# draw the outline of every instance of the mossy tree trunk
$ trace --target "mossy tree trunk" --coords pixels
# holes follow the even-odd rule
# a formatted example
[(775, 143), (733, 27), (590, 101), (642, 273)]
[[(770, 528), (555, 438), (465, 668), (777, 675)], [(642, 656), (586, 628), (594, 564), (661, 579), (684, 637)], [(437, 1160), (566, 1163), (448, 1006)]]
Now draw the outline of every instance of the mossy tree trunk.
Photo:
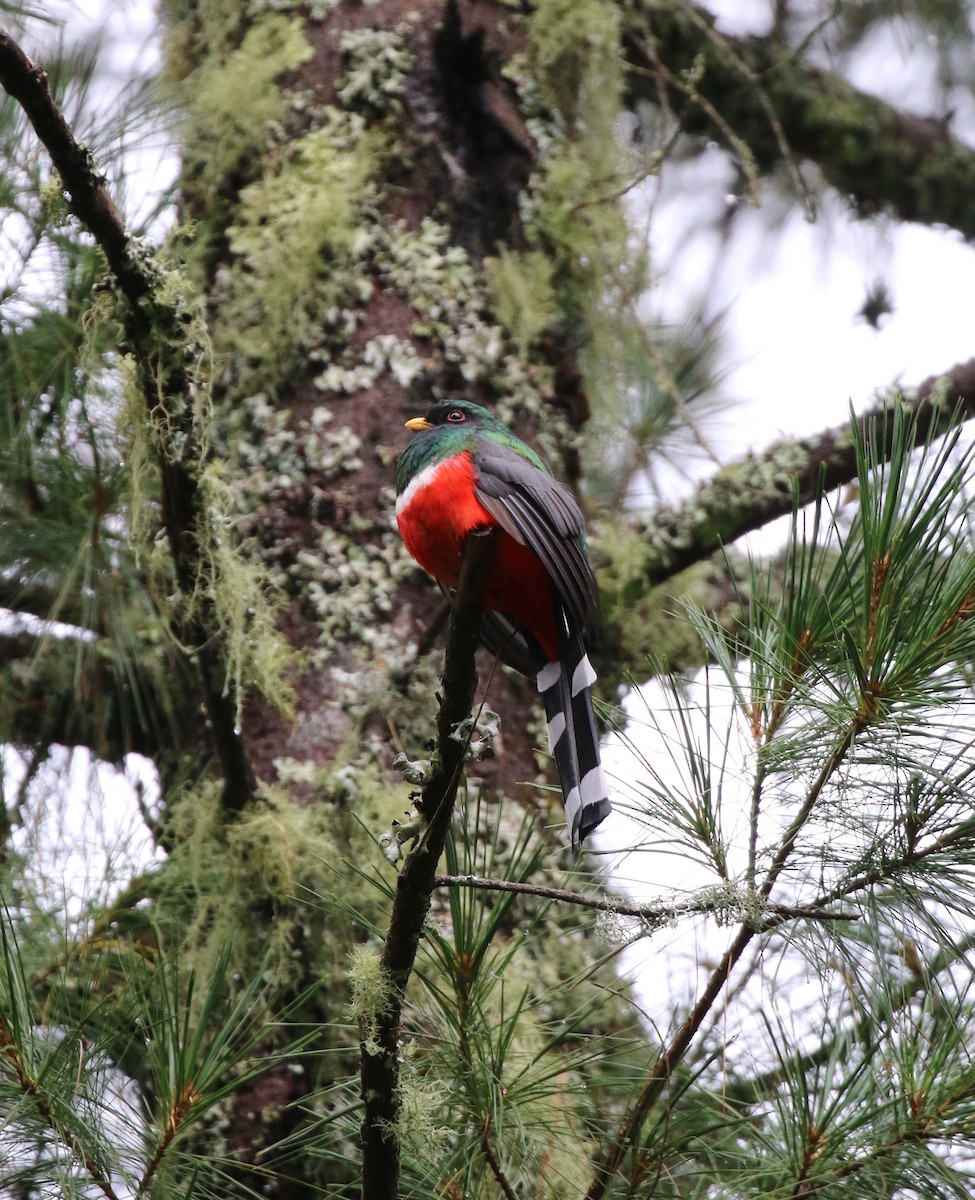
[[(324, 16), (254, 11), (251, 5), (166, 6), (167, 70), (186, 110), (179, 244), (204, 295), (215, 363), (213, 444), (227, 462), (240, 533), (281, 590), (280, 625), (292, 650), (293, 707), (283, 711), (252, 696), (243, 704), (242, 741), (257, 782), (257, 797), (239, 818), (217, 815), (210, 830), (220, 862), (241, 851), (246, 874), (264, 871), (263, 816), (294, 823), (288, 854), (309, 856), (285, 881), (322, 890), (341, 857), (373, 868), (377, 852), (362, 830), (377, 834), (410, 808), (408, 788), (390, 768), (398, 751), (420, 758), (434, 727), (444, 600), (405, 554), (392, 519), (393, 465), (408, 436), (402, 424), (444, 395), (497, 405), (522, 433), (543, 443), (556, 470), (574, 482), (580, 468), (574, 435), (589, 415), (578, 355), (608, 267), (603, 262), (626, 247), (626, 232), (617, 197), (590, 208), (587, 183), (607, 188), (617, 167), (612, 132), (622, 84), (617, 13), (601, 0), (580, 7), (548, 4), (530, 20), (501, 3), (422, 2), (327, 6)], [(538, 833), (558, 862), (562, 806), (530, 784), (547, 778), (535, 691), (522, 680), (492, 671), (487, 657), (481, 673), (503, 722), (494, 757), (475, 770), (493, 792), (538, 811)], [(342, 1021), (346, 957), (364, 927), (330, 922), (294, 903), (278, 880), (270, 897), (245, 893), (231, 908), (250, 914), (253, 946), (285, 938), (299, 966), (295, 991), (322, 975), (331, 981), (313, 1005), (314, 1020)], [(322, 1074), (285, 1069), (269, 1073), (239, 1102), (227, 1141), (235, 1156), (252, 1161), (304, 1117), (297, 1104)], [(299, 1197), (320, 1167), (295, 1160), (274, 1194)], [(563, 968), (571, 972), (585, 951), (582, 940)], [(581, 42), (575, 23), (581, 15), (589, 25)], [(511, 807), (512, 838), (523, 818)], [(580, 100), (602, 96), (587, 112)]]

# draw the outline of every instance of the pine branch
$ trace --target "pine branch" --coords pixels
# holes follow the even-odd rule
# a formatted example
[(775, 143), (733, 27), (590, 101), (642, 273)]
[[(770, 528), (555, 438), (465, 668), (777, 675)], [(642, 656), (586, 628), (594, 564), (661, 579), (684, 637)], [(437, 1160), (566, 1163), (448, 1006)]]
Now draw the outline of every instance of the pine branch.
[(490, 1136), (490, 1126), (487, 1119), (481, 1133), (481, 1149), (490, 1170), (505, 1200), (518, 1200), (518, 1195), (505, 1173), (496, 1152)]
[(78, 1162), (82, 1163), (93, 1185), (109, 1200), (119, 1200), (108, 1175), (86, 1150), (75, 1133), (57, 1119), (52, 1105), (39, 1080), (33, 1077), (2, 1014), (0, 1014), (0, 1054), (23, 1094), (31, 1099), (40, 1117)]
[(390, 995), (367, 1038), (364, 1030), (360, 1045), (360, 1076), (364, 1112), (361, 1130), (362, 1158), (362, 1200), (398, 1200), (399, 1154), (395, 1128), (400, 1108), (398, 1089), (399, 1028), (404, 1000), (435, 883), (436, 871), (444, 847), (468, 746), (454, 736), (458, 725), (470, 715), (476, 684), (474, 655), (480, 640), (480, 598), (483, 576), (495, 551), (495, 538), (491, 530), (469, 536), (448, 631), (442, 698), (439, 713), (435, 767), (417, 805), (427, 825), (416, 847), (409, 853), (400, 871), (386, 938), (380, 957), (381, 970), (390, 987)]
[[(103, 252), (120, 292), (125, 340), (137, 363), (149, 420), (163, 436), (159, 436), (163, 518), (179, 587), (184, 597), (197, 599), (192, 614), (178, 621), (180, 642), (195, 649), (211, 730), (224, 777), (225, 808), (238, 812), (254, 792), (255, 780), (237, 724), (237, 702), (231, 686), (225, 686), (219, 625), (208, 601), (199, 602), (199, 571), (203, 553), (199, 535), (205, 524), (205, 506), (198, 475), (201, 453), (194, 427), (193, 391), (206, 385), (192, 377), (187, 367), (198, 355), (183, 311), (162, 296), (166, 277), (150, 248), (132, 238), (87, 149), (78, 142), (52, 95), (46, 72), (33, 64), (10, 35), (0, 29), (0, 85), (20, 105), (51, 158), (66, 191), (69, 210), (91, 232)], [(178, 455), (166, 448), (178, 443), (182, 446)]]
[[(783, 1080), (798, 1071), (806, 1073), (826, 1063), (835, 1054), (836, 1038), (832, 1037), (813, 1048), (797, 1051), (792, 1058), (761, 1074), (724, 1083), (723, 1095), (732, 1103), (744, 1105), (760, 1104), (780, 1086)], [(923, 973), (914, 972), (897, 987), (888, 987), (885, 998), (891, 1013), (904, 1010), (919, 993), (928, 989), (936, 978), (966, 958), (975, 947), (975, 931), (962, 939), (956, 944), (947, 946), (931, 960), (925, 963)], [(868, 1057), (880, 1047), (879, 1040), (866, 1048), (864, 1057)]]
[[(779, 440), (759, 455), (750, 454), (729, 465), (701, 485), (687, 501), (677, 506), (663, 506), (633, 520), (630, 527), (646, 541), (646, 552), (641, 579), (631, 582), (648, 590), (722, 549), (747, 533), (792, 512), (795, 498), (802, 505), (813, 501), (820, 490), (829, 491), (852, 481), (857, 475), (855, 441), (852, 427), (845, 425), (811, 437)], [(916, 447), (932, 436), (944, 435), (959, 420), (975, 417), (975, 359), (957, 365), (945, 374), (928, 378), (908, 396), (883, 399), (855, 421), (861, 433), (893, 403), (902, 403), (915, 418), (911, 426)], [(893, 422), (886, 422), (887, 452), (893, 435)]]
[[(665, 1089), (674, 1071), (687, 1052), (749, 945), (759, 931), (751, 923), (743, 922), (707, 983), (696, 1004), (668, 1045), (664, 1047), (650, 1068), (641, 1090), (602, 1159), (595, 1164), (594, 1177), (584, 1200), (601, 1200), (620, 1169), (627, 1151), (634, 1146), (646, 1117)], [(759, 889), (759, 896), (766, 900), (788, 862), (799, 834), (807, 822), (826, 785), (846, 759), (855, 736), (862, 728), (862, 719), (856, 713), (845, 735), (840, 738), (803, 800), (793, 820), (784, 832)]]
[(740, 143), (747, 147), (746, 169), (767, 173), (785, 161), (802, 196), (804, 188), (796, 176), (792, 155), (815, 162), (827, 181), (841, 193), (851, 197), (860, 215), (891, 211), (901, 220), (952, 226), (970, 238), (975, 236), (975, 213), (967, 199), (975, 190), (975, 151), (952, 135), (945, 121), (902, 111), (852, 86), (836, 73), (806, 65), (799, 54), (776, 37), (734, 37), (715, 30), (715, 17), (695, 4), (637, 0), (628, 7), (623, 34), (623, 53), (631, 68), (628, 83), (632, 103), (641, 98), (657, 104), (662, 96), (671, 104), (685, 132), (716, 138), (741, 156)]
[[(132, 662), (130, 678), (138, 677), (142, 691), (140, 704), (133, 704), (129, 691), (113, 686), (108, 666), (110, 649), (107, 639), (81, 644), (73, 639), (21, 631), (0, 636), (0, 690), (16, 696), (18, 702), (7, 706), (5, 736), (11, 743), (22, 746), (47, 746), (54, 740), (68, 747), (88, 747), (103, 761), (120, 764), (128, 753), (138, 753), (151, 757), (172, 745), (172, 729), (163, 692), (153, 683), (161, 677), (160, 661), (165, 663), (166, 682), (171, 686), (177, 681), (186, 694), (195, 690), (195, 681), (185, 660), (172, 648), (162, 661), (158, 647), (151, 647), (146, 653), (157, 656), (155, 663)], [(84, 704), (79, 704), (79, 678), (85, 678)]]

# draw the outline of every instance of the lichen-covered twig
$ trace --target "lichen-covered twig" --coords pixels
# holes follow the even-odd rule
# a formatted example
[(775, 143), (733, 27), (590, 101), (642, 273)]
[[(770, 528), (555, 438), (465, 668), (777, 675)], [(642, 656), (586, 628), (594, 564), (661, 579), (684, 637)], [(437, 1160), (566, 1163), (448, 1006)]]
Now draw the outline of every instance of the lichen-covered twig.
[(467, 747), (451, 735), (458, 724), (470, 716), (476, 683), (475, 652), (480, 638), (481, 583), (496, 546), (492, 530), (469, 537), (448, 632), (435, 766), (417, 805), (428, 824), (416, 847), (407, 855), (399, 876), (390, 921), (379, 964), (385, 981), (384, 1002), (360, 1043), (360, 1073), (363, 1104), (362, 1141), (362, 1200), (398, 1200), (399, 1154), (395, 1128), (399, 1112), (399, 1027), (405, 993), (435, 885), (436, 871), (445, 843)]
[(584, 894), (559, 888), (504, 879), (487, 878), (471, 875), (451, 875), (437, 874), (434, 879), (435, 887), (459, 887), (477, 890), (509, 892), (586, 908), (619, 916), (636, 918), (652, 926), (658, 926), (683, 916), (704, 915), (718, 913), (748, 922), (757, 930), (767, 931), (789, 920), (806, 919), (826, 921), (848, 921), (857, 919), (857, 913), (831, 910), (819, 905), (790, 905), (768, 902), (754, 893), (723, 886), (679, 900), (632, 903), (619, 898)]
[(150, 249), (131, 236), (87, 148), (78, 142), (52, 95), (45, 70), (33, 63), (9, 34), (0, 29), (0, 85), (21, 106), (60, 175), (70, 211), (91, 232), (103, 252), (118, 287), (125, 343), (135, 360), (149, 418), (158, 436), (162, 514), (178, 584), (184, 599), (183, 614), (175, 619), (179, 640), (194, 651), (214, 744), (223, 772), (225, 808), (239, 811), (254, 791), (254, 778), (237, 725), (237, 698), (227, 678), (218, 623), (205, 587), (201, 588), (201, 532), (205, 527), (205, 503), (198, 478), (202, 453), (194, 421), (194, 390), (206, 385), (193, 377), (191, 366), (201, 353), (185, 308), (165, 294), (166, 277)]

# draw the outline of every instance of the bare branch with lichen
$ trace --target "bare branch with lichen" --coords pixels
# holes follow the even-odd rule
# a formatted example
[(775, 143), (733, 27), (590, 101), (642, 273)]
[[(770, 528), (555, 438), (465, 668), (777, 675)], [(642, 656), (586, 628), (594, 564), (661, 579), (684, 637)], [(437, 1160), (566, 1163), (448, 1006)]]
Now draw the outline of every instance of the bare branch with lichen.
[(457, 887), (477, 890), (509, 892), (581, 907), (622, 917), (636, 918), (652, 929), (681, 917), (724, 913), (751, 925), (757, 930), (766, 930), (777, 927), (787, 920), (800, 919), (835, 921), (856, 920), (857, 913), (832, 911), (821, 905), (787, 905), (764, 901), (753, 891), (725, 885), (679, 900), (630, 903), (620, 898), (590, 895), (559, 888), (504, 879), (485, 878), (472, 875), (453, 875), (437, 874), (434, 880), (435, 887)]
[[(740, 142), (748, 147), (747, 164), (766, 174), (785, 161), (795, 173), (793, 157), (815, 162), (829, 183), (843, 195), (850, 196), (862, 216), (891, 211), (901, 220), (952, 226), (968, 237), (975, 236), (975, 217), (968, 199), (975, 187), (975, 152), (952, 134), (946, 121), (903, 111), (851, 85), (834, 71), (811, 66), (778, 37), (736, 37), (717, 30), (715, 16), (688, 0), (680, 4), (638, 0), (627, 7), (622, 42), (629, 69), (628, 88), (633, 102), (644, 97), (655, 103), (659, 91), (666, 95), (686, 132), (726, 141), (734, 154)], [(870, 137), (850, 136), (851, 130), (871, 130)], [(666, 74), (657, 69), (658, 62), (667, 64)]]
[(103, 252), (118, 287), (125, 345), (136, 361), (140, 388), (157, 442), (161, 483), (161, 508), (177, 581), (185, 602), (183, 614), (176, 617), (177, 637), (198, 657), (200, 680), (214, 741), (223, 772), (225, 807), (238, 812), (253, 793), (255, 780), (237, 724), (237, 696), (225, 669), (220, 623), (212, 601), (200, 587), (201, 567), (207, 556), (201, 541), (206, 527), (206, 501), (200, 481), (200, 463), (203, 453), (197, 428), (195, 394), (207, 384), (190, 369), (203, 353), (190, 309), (173, 294), (168, 279), (151, 249), (130, 234), (88, 149), (78, 142), (52, 95), (46, 72), (33, 63), (9, 34), (0, 29), (0, 85), (20, 105), (59, 173), (69, 210), (91, 232)]

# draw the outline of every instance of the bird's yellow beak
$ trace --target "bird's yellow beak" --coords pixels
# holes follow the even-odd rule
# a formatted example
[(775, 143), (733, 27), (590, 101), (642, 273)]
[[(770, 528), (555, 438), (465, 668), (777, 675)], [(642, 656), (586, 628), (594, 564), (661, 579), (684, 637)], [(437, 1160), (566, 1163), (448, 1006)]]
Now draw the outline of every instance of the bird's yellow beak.
[(422, 417), (415, 417), (405, 422), (405, 427), (413, 432), (417, 432), (433, 428), (433, 424)]

